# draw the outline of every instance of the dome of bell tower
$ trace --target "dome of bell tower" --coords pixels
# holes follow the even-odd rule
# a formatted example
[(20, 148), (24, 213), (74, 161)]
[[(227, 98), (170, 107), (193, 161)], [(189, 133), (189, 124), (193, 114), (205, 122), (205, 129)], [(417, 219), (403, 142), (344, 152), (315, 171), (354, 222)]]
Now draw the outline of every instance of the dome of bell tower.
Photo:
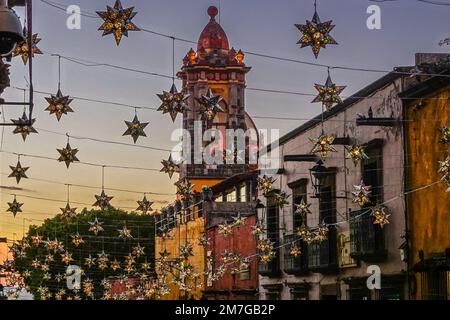
[(215, 18), (219, 12), (216, 6), (209, 7), (207, 12), (210, 17), (210, 21), (206, 26), (199, 37), (197, 50), (200, 51), (201, 49), (206, 51), (215, 49), (224, 50), (229, 50), (229, 44), (227, 36), (225, 32)]

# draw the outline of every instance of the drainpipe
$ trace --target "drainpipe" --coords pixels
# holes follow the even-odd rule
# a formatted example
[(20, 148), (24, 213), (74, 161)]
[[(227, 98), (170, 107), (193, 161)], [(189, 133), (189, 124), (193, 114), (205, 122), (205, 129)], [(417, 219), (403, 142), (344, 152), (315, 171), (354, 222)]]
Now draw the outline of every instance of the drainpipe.
[[(411, 300), (410, 274), (410, 244), (408, 216), (408, 195), (405, 195), (404, 200), (404, 210), (405, 230), (404, 237), (406, 248), (405, 246), (406, 254), (406, 275), (407, 279), (406, 283), (407, 289), (407, 294), (408, 300)], [(404, 100), (401, 100), (402, 112), (402, 119), (403, 117), (402, 125), (403, 147), (403, 159), (404, 163), (403, 176), (403, 180), (404, 192), (406, 192), (408, 187), (406, 176), (407, 178), (408, 151), (406, 131), (406, 127), (407, 123), (405, 120), (407, 119), (406, 104)], [(402, 78), (402, 88), (404, 88), (404, 78)]]

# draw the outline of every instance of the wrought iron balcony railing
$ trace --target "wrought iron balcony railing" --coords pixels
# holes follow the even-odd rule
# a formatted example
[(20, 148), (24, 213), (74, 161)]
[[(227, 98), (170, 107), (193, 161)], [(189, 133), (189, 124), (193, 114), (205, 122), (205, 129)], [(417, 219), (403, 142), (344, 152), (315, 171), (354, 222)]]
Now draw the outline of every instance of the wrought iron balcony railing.
[[(300, 275), (308, 273), (308, 248), (305, 242), (301, 241), (296, 241), (299, 237), (294, 234), (292, 235), (285, 235), (284, 239), (284, 243), (287, 244), (284, 248), (284, 266), (283, 271), (287, 274)], [(295, 245), (300, 248), (301, 252), (297, 257), (293, 256), (290, 252), (291, 245), (289, 244), (295, 241)]]
[(373, 224), (373, 218), (368, 211), (369, 209), (364, 209), (352, 212), (350, 216), (351, 217), (350, 228), (350, 238), (351, 252), (350, 254), (353, 259), (369, 262), (376, 262), (383, 261), (387, 256), (387, 251), (385, 248), (384, 233), (383, 229), (378, 226)]
[(328, 234), (327, 240), (320, 242), (314, 242), (308, 245), (308, 266), (310, 271), (320, 273), (333, 273), (337, 272), (338, 268), (337, 255), (337, 233), (335, 228), (330, 228)]

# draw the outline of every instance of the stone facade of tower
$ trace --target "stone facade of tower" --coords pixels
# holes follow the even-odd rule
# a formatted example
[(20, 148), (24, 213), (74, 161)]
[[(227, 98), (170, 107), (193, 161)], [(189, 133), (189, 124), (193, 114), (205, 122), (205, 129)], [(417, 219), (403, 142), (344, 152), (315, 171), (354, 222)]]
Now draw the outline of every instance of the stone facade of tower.
[[(203, 131), (210, 128), (215, 128), (220, 130), (225, 137), (225, 129), (241, 129), (246, 130), (255, 126), (245, 111), (245, 88), (246, 84), (245, 75), (251, 69), (244, 64), (244, 55), (241, 51), (237, 52), (234, 48), (230, 49), (227, 36), (221, 26), (217, 23), (215, 18), (218, 13), (217, 8), (211, 6), (208, 10), (210, 20), (202, 32), (198, 41), (197, 51), (191, 49), (183, 60), (183, 66), (178, 75), (183, 81), (183, 90), (190, 95), (188, 102), (188, 107), (183, 116), (183, 128), (188, 130), (191, 134), (191, 153), (183, 156), (190, 159), (190, 164), (185, 164), (181, 166), (180, 178), (188, 177), (190, 179), (223, 179), (238, 173), (249, 171), (249, 165), (229, 164), (208, 165), (194, 161), (195, 146), (194, 141), (195, 130), (194, 125), (195, 121), (201, 121), (200, 105), (196, 99), (206, 94), (210, 88), (214, 95), (222, 97), (221, 107), (224, 112), (219, 112), (212, 122), (203, 121), (201, 125)], [(226, 143), (225, 139), (218, 139), (213, 142), (218, 146), (219, 153), (225, 150)], [(183, 142), (189, 144), (189, 141)]]

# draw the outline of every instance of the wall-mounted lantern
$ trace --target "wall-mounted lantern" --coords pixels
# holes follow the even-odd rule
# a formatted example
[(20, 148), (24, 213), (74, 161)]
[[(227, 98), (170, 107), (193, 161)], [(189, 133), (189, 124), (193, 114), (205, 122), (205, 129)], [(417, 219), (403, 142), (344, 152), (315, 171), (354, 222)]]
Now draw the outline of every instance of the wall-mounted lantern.
[(321, 187), (323, 185), (323, 181), (327, 174), (328, 174), (328, 170), (327, 169), (323, 164), (322, 160), (319, 160), (314, 167), (309, 170), (310, 172), (311, 181), (314, 189), (314, 193), (313, 198), (318, 198), (320, 197)]

